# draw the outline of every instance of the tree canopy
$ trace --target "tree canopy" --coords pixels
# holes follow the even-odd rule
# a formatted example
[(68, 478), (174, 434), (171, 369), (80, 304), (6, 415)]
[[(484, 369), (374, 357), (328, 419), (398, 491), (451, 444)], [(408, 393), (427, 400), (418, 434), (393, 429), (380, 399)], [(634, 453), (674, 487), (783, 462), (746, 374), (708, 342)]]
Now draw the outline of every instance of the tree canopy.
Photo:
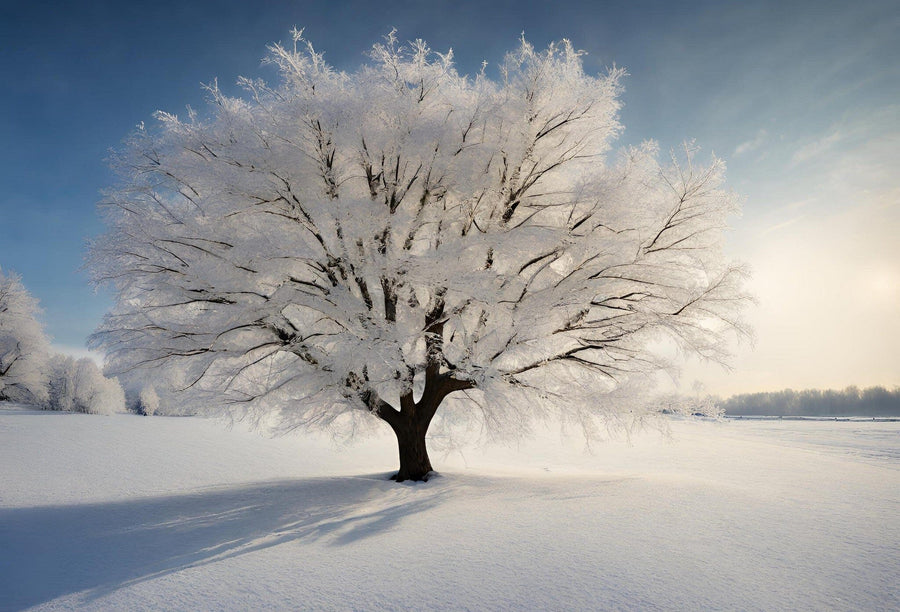
[(566, 40), (538, 52), (525, 39), (503, 60), (495, 74), (459, 75), (449, 53), (436, 53), (420, 40), (402, 45), (393, 33), (372, 48), (368, 62), (352, 73), (337, 71), (295, 30), (291, 46), (272, 45), (267, 60), (279, 71), (276, 85), (242, 77), (243, 97), (227, 96), (213, 83), (209, 113), (157, 114), (157, 128), (140, 128), (112, 159), (122, 178), (103, 203), (108, 232), (91, 247), (96, 279), (114, 284), (118, 301), (94, 337), (114, 374), (154, 368), (176, 388), (210, 406), (227, 404), (257, 415), (277, 415), (283, 428), (331, 425), (355, 414), (374, 414), (390, 424), (400, 440), (401, 478), (423, 478), (431, 468), (423, 442), (429, 423), (445, 398), (491, 430), (525, 427), (533, 418), (556, 413), (590, 427), (594, 416), (617, 417), (639, 409), (622, 391), (668, 364), (659, 345), (668, 342), (687, 352), (720, 362), (726, 358), (725, 331), (745, 331), (740, 319), (742, 268), (725, 261), (720, 247), (727, 216), (738, 210), (737, 197), (723, 187), (724, 164), (715, 158), (700, 164), (693, 144), (661, 165), (655, 142), (611, 152), (619, 125), (621, 68), (596, 76), (585, 74), (580, 53)]

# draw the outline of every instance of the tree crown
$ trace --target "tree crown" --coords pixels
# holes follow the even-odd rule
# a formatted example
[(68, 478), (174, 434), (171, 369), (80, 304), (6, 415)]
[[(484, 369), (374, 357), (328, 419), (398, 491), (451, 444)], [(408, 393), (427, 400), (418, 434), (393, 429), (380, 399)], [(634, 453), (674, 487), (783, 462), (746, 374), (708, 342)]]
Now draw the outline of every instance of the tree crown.
[(372, 49), (369, 62), (353, 73), (335, 72), (297, 30), (291, 46), (273, 45), (267, 60), (279, 69), (279, 84), (241, 78), (245, 97), (230, 97), (210, 85), (211, 115), (157, 113), (158, 130), (139, 129), (113, 159), (123, 178), (103, 205), (110, 231), (91, 248), (95, 276), (116, 286), (118, 303), (93, 338), (107, 353), (113, 373), (142, 368), (165, 368), (181, 389), (280, 414), (287, 427), (329, 423), (344, 414), (367, 410), (383, 417), (432, 388), (476, 408), (487, 425), (519, 424), (554, 407), (580, 419), (585, 411), (618, 413), (624, 408), (609, 401), (635, 380), (665, 365), (657, 350), (662, 337), (706, 359), (725, 360), (724, 330), (746, 331), (740, 319), (742, 268), (723, 262), (720, 243), (727, 215), (737, 211), (737, 198), (723, 187), (723, 162), (698, 163), (693, 145), (661, 166), (654, 142), (610, 155), (610, 145), (621, 130), (618, 120), (621, 68), (596, 77), (584, 73), (580, 53), (566, 40), (538, 52), (524, 38), (500, 65), (499, 77), (458, 75), (450, 53), (435, 53), (420, 39), (402, 46), (393, 32)]

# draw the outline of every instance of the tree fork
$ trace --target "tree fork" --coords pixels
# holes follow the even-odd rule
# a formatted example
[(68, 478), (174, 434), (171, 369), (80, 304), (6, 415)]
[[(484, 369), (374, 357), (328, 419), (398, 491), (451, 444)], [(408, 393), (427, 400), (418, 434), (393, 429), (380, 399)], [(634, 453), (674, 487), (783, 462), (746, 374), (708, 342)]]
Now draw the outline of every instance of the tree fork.
[(411, 390), (401, 397), (401, 407), (398, 411), (385, 402), (378, 400), (377, 415), (391, 426), (397, 438), (400, 467), (392, 479), (398, 482), (410, 481), (427, 481), (429, 475), (433, 470), (427, 451), (426, 436), (428, 428), (438, 408), (445, 397), (455, 391), (474, 388), (474, 384), (470, 381), (454, 379), (449, 373), (439, 373), (437, 366), (429, 366), (426, 370), (425, 388), (419, 401), (415, 403)]

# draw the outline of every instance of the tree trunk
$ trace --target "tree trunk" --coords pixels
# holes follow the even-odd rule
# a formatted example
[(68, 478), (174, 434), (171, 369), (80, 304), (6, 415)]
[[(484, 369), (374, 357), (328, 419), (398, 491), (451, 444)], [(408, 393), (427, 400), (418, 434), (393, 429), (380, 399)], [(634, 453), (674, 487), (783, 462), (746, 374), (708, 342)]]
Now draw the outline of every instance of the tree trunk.
[(414, 413), (409, 419), (402, 419), (393, 428), (398, 440), (398, 444), (400, 467), (398, 473), (391, 478), (398, 482), (410, 480), (415, 481), (426, 481), (432, 469), (427, 452), (425, 437), (429, 422), (421, 423)]
[(429, 426), (438, 408), (446, 396), (452, 392), (474, 388), (474, 382), (454, 379), (451, 373), (440, 373), (437, 364), (431, 364), (426, 368), (423, 394), (418, 402), (414, 401), (412, 389), (400, 397), (400, 410), (386, 403), (370, 390), (365, 391), (362, 397), (363, 401), (372, 408), (375, 414), (389, 424), (397, 437), (400, 466), (398, 473), (391, 478), (398, 482), (409, 481), (426, 481), (433, 469), (428, 456), (425, 437)]

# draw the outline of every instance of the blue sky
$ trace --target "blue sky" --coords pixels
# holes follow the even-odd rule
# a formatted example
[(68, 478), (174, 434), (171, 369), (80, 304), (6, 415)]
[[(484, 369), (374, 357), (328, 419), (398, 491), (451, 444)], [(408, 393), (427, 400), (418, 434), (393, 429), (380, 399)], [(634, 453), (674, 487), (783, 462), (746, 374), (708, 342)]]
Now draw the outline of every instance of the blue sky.
[(709, 390), (723, 394), (788, 387), (839, 387), (849, 384), (900, 385), (900, 108), (900, 6), (895, 0), (846, 2), (411, 2), (305, 2), (301, 1), (135, 2), (101, 0), (90, 2), (4, 2), (0, 8), (0, 74), (4, 75), (0, 111), (0, 267), (18, 272), (44, 306), (47, 328), (58, 347), (79, 350), (110, 304), (108, 295), (92, 290), (81, 268), (86, 242), (103, 230), (94, 210), (102, 189), (114, 180), (103, 159), (138, 124), (158, 109), (176, 112), (205, 105), (200, 84), (217, 77), (223, 89), (237, 93), (237, 76), (275, 76), (259, 64), (268, 43), (288, 39), (290, 26), (299, 26), (335, 67), (354, 69), (370, 45), (395, 26), (401, 39), (424, 38), (437, 50), (453, 47), (460, 71), (474, 73), (483, 59), (495, 65), (523, 32), (537, 47), (566, 36), (587, 53), (586, 68), (597, 72), (614, 63), (627, 68), (622, 145), (654, 137), (666, 150), (688, 139), (728, 160), (730, 185), (745, 197), (744, 216), (735, 220), (729, 250), (754, 268), (752, 287), (761, 303), (751, 316), (757, 330), (756, 347), (739, 346), (732, 375), (690, 363), (683, 380), (701, 380)]

